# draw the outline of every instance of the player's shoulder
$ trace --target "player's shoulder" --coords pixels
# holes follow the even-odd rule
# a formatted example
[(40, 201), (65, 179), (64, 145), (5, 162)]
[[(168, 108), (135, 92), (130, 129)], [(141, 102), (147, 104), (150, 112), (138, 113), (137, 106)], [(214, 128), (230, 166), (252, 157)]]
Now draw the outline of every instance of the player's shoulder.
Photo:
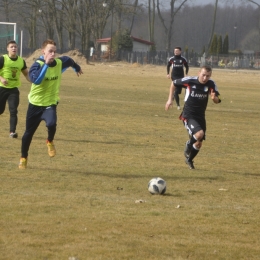
[(73, 59), (72, 58), (68, 56), (60, 56), (56, 58), (60, 60), (63, 62), (63, 63), (68, 61), (69, 60)]
[(209, 79), (208, 81), (208, 85), (215, 86), (216, 86), (216, 84), (214, 80), (213, 79)]
[(197, 81), (197, 78), (199, 77), (193, 76), (187, 76), (181, 79), (183, 82), (193, 82)]
[(181, 56), (181, 59), (187, 62), (187, 59), (183, 56)]

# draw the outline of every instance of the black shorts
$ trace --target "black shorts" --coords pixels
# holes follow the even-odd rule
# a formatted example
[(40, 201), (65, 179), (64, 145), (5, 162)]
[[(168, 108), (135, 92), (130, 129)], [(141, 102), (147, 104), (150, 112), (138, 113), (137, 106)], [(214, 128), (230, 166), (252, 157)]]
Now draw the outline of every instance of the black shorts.
[(203, 140), (205, 140), (206, 130), (206, 123), (205, 119), (203, 120), (193, 119), (189, 119), (184, 121), (183, 120), (186, 129), (188, 130), (189, 134), (189, 135), (193, 135), (197, 133), (198, 131), (202, 130), (204, 131), (204, 135)]

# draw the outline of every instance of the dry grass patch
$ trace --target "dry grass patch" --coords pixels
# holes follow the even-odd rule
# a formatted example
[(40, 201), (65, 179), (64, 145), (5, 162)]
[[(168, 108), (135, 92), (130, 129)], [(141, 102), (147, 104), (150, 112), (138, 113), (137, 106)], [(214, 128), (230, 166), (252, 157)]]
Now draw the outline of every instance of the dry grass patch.
[[(182, 124), (178, 118), (179, 112), (175, 107), (169, 112), (164, 112), (164, 105), (168, 96), (170, 81), (166, 79), (166, 68), (154, 66), (134, 66), (124, 63), (104, 63), (93, 66), (83, 65), (84, 76), (77, 78), (71, 69), (64, 73), (61, 88), (61, 101), (58, 107), (58, 126), (55, 142), (57, 149), (57, 156), (49, 160), (45, 143), (46, 130), (43, 122), (36, 132), (29, 153), (28, 169), (24, 171), (18, 170), (21, 140), (24, 129), (29, 85), (24, 80), (21, 90), (21, 104), (19, 108), (18, 140), (8, 138), (8, 115), (7, 110), (1, 117), (1, 142), (0, 181), (1, 185), (0, 242), (1, 259), (68, 259), (72, 257), (80, 259), (188, 259), (258, 259), (260, 254), (259, 243), (259, 186), (260, 182), (259, 157), (259, 71), (241, 71), (213, 70), (213, 77), (219, 88), (223, 101), (220, 105), (209, 104), (207, 114), (208, 131), (206, 140), (200, 153), (195, 161), (196, 171), (190, 171), (184, 163), (183, 150), (187, 136)], [(163, 177), (167, 182), (167, 190), (165, 196), (153, 196), (148, 193), (147, 188), (148, 181), (155, 176)], [(190, 75), (197, 74), (197, 69), (191, 68)], [(139, 199), (144, 199), (146, 203), (134, 203)]]

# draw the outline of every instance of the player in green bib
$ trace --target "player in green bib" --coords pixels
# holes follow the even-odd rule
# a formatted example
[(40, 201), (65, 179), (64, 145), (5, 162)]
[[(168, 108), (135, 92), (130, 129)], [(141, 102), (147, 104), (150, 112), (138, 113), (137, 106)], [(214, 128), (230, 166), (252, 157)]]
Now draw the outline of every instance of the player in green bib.
[(16, 128), (18, 120), (18, 115), (19, 97), (20, 95), (19, 88), (21, 85), (20, 77), (21, 71), (26, 79), (30, 82), (28, 74), (28, 70), (25, 61), (21, 57), (17, 55), (17, 43), (13, 40), (7, 43), (7, 50), (8, 54), (6, 54), (0, 57), (0, 115), (4, 113), (7, 102), (8, 104), (10, 115), (10, 138), (16, 138), (19, 136), (16, 132)]
[(47, 141), (48, 153), (50, 157), (54, 157), (56, 154), (56, 150), (53, 142), (56, 131), (57, 117), (56, 109), (59, 101), (59, 94), (62, 72), (71, 66), (76, 72), (77, 76), (83, 74), (81, 68), (74, 60), (67, 56), (63, 56), (55, 59), (56, 49), (56, 43), (50, 39), (43, 42), (42, 47), (43, 56), (36, 60), (29, 71), (29, 76), (32, 83), (30, 92), (28, 96), (29, 102), (26, 118), (26, 129), (22, 138), (21, 155), (19, 166), (20, 169), (25, 169), (27, 165), (29, 148), (34, 134), (42, 120), (45, 121), (48, 132)]

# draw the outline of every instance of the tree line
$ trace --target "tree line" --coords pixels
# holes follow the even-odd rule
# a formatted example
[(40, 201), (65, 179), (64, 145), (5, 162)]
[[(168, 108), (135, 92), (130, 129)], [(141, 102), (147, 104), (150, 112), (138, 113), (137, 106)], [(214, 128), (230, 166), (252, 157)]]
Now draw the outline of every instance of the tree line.
[[(163, 50), (171, 51), (174, 45), (186, 46), (199, 52), (203, 50), (217, 52), (224, 52), (234, 48), (259, 50), (260, 42), (260, 0), (240, 0), (240, 5), (233, 4), (232, 0), (225, 0), (226, 4), (219, 5), (218, 0), (214, 0), (212, 5), (194, 5), (192, 0), (0, 0), (0, 14), (3, 22), (17, 22), (18, 33), (22, 29), (25, 37), (23, 46), (34, 50), (39, 48), (42, 41), (47, 38), (56, 39), (59, 51), (78, 48), (83, 53), (93, 46), (97, 47), (96, 40), (105, 37), (110, 37), (127, 30), (129, 34), (139, 38), (155, 42), (154, 49)], [(225, 35), (224, 43), (220, 44), (222, 36)]]

